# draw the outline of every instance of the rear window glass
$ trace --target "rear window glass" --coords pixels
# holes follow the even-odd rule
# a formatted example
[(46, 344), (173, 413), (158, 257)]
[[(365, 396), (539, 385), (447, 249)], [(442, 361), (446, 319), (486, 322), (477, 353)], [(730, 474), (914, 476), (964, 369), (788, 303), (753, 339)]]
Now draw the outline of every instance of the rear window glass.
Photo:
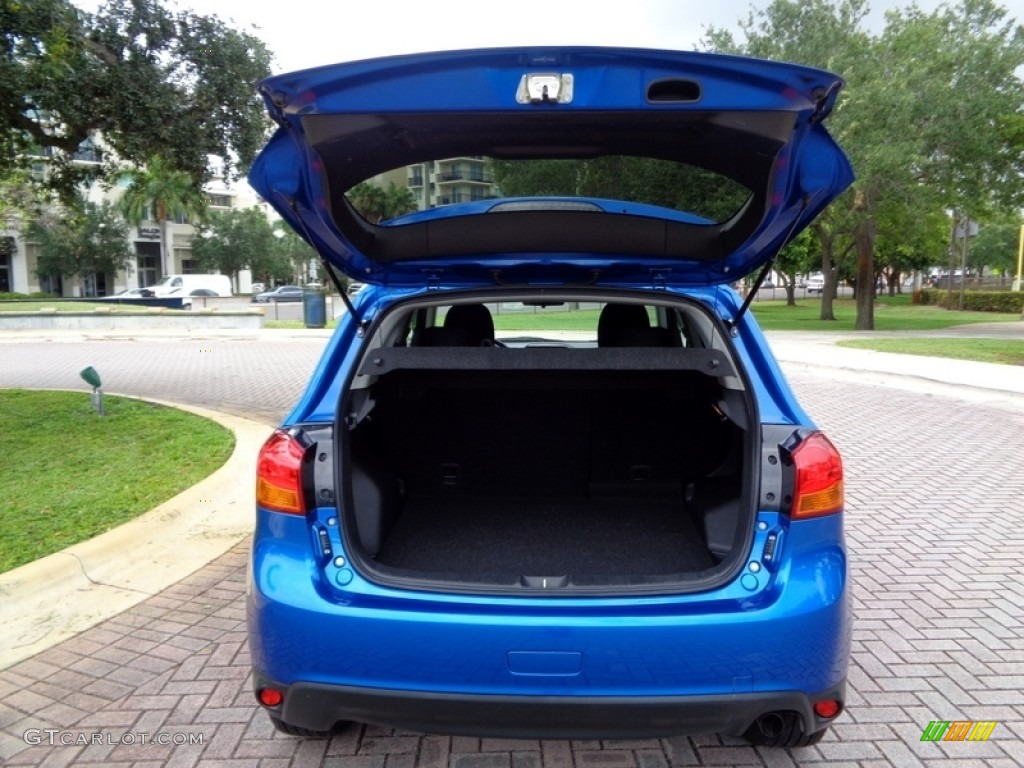
[(500, 301), (477, 304), (461, 304), (423, 309), (410, 315), (401, 338), (395, 340), (396, 346), (535, 346), (539, 344), (575, 347), (606, 346), (685, 347), (694, 345), (682, 313), (670, 307), (627, 303), (568, 301), (546, 304), (518, 301)]
[(346, 196), (354, 208), (369, 222), (375, 224), (407, 213), (450, 205), (513, 198), (582, 198), (623, 201), (655, 206), (690, 215), (695, 222), (717, 223), (729, 220), (750, 198), (750, 191), (733, 179), (686, 163), (654, 158), (616, 155), (581, 159), (497, 159), (480, 156), (445, 159), (414, 164), (378, 176), (373, 182), (363, 183), (349, 190)]

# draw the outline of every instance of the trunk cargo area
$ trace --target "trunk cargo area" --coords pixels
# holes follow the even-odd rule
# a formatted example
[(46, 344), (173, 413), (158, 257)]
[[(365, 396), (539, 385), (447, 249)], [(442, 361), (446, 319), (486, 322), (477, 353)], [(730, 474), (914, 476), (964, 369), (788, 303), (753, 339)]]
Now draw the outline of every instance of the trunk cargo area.
[(716, 567), (730, 553), (742, 511), (744, 433), (715, 407), (722, 393), (715, 379), (693, 370), (394, 370), (380, 377), (372, 388), (373, 410), (351, 434), (353, 522), (366, 564), (386, 576), (440, 582), (534, 587), (645, 584), (686, 580)]

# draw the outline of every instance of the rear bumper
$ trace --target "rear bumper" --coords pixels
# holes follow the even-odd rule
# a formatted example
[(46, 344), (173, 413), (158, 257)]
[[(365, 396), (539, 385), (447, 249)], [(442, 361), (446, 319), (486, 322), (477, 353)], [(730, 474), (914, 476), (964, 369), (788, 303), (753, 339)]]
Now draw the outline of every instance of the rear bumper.
[(253, 676), (255, 689), (269, 687), (284, 691), (284, 701), (277, 707), (264, 707), (270, 714), (288, 724), (314, 731), (329, 731), (337, 724), (349, 721), (372, 723), (428, 733), (515, 738), (545, 738), (570, 739), (647, 738), (712, 732), (741, 735), (762, 715), (785, 711), (798, 712), (808, 733), (819, 730), (831, 723), (813, 715), (813, 702), (824, 699), (845, 700), (845, 682), (814, 696), (794, 691), (714, 695), (647, 697), (534, 696), (448, 694), (378, 689), (299, 682), (285, 688), (257, 673)]
[[(247, 605), (251, 656), (256, 688), (271, 687), (284, 693), (284, 702), (268, 712), (291, 726), (325, 732), (339, 721), (373, 722), (417, 730), (464, 734), (610, 738), (706, 732), (741, 734), (761, 715), (784, 710), (799, 713), (808, 733), (828, 725), (813, 718), (813, 703), (820, 699), (843, 700), (851, 634), (851, 616), (840, 521), (833, 516), (803, 522), (804, 535), (791, 535), (786, 545), (789, 556), (776, 574), (763, 567), (757, 573), (759, 589), (745, 588), (743, 579), (719, 591), (717, 602), (705, 595), (615, 599), (510, 599), (485, 596), (403, 593), (376, 588), (353, 573), (343, 601), (328, 579), (333, 559), (319, 570), (309, 562), (310, 537), (304, 519), (276, 516), (264, 529), (278, 535), (255, 537)], [(728, 589), (740, 597), (727, 600), (720, 595)]]

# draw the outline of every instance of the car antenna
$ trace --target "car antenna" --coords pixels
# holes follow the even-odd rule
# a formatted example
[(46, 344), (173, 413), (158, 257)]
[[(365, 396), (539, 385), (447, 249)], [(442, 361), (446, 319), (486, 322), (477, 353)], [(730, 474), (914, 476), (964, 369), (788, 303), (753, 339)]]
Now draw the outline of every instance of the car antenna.
[(306, 241), (314, 250), (325, 272), (338, 292), (342, 301), (350, 315), (357, 323), (359, 335), (362, 336), (365, 331), (364, 323), (351, 301), (348, 294), (329, 261), (325, 258), (320, 249), (312, 238), (308, 228), (299, 213), (296, 201), (292, 198), (286, 200), (294, 215), (294, 219), (299, 223), (302, 230), (301, 233)]

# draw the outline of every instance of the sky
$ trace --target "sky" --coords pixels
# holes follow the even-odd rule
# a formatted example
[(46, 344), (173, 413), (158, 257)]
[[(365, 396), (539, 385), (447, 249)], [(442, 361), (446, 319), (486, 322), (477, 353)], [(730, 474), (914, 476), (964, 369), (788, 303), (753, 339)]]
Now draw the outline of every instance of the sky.
[[(771, 0), (622, 0), (604, 3), (593, 0), (514, 0), (500, 3), (483, 0), (290, 0), (166, 0), (167, 5), (190, 9), (205, 15), (217, 15), (263, 40), (275, 55), (273, 71), (279, 73), (344, 61), (413, 52), (516, 45), (600, 45), (691, 50), (699, 46), (707, 26), (738, 31), (738, 23), (754, 8), (765, 7)], [(868, 0), (872, 9), (868, 18), (869, 28), (882, 30), (885, 9), (910, 5), (908, 0)], [(1024, 22), (1024, 0), (1000, 0), (1011, 16)], [(940, 0), (918, 0), (917, 5), (926, 11), (936, 8)], [(75, 0), (76, 5), (93, 11), (97, 0)]]

